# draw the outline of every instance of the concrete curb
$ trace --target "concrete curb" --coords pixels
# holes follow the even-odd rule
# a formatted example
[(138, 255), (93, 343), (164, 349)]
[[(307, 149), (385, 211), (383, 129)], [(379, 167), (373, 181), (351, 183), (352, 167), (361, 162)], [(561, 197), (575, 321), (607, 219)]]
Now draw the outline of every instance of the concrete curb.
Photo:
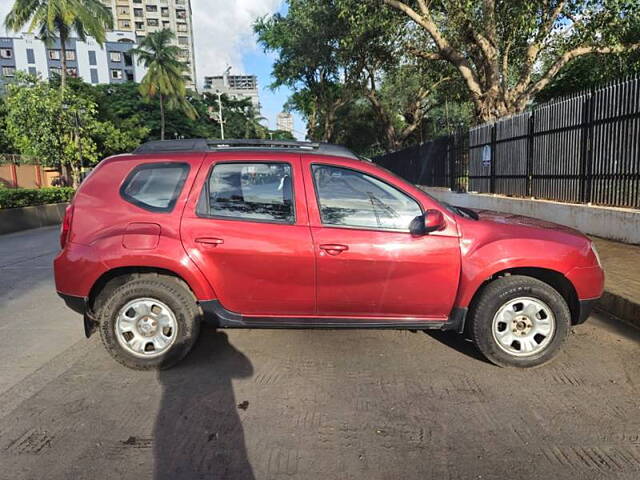
[(635, 327), (640, 329), (640, 304), (628, 299), (605, 290), (602, 297), (596, 306), (596, 309), (611, 315), (618, 319)]
[(4, 209), (0, 209), (0, 234), (10, 233), (57, 224), (61, 223), (68, 203), (60, 203), (56, 204), (50, 204), (18, 208)]

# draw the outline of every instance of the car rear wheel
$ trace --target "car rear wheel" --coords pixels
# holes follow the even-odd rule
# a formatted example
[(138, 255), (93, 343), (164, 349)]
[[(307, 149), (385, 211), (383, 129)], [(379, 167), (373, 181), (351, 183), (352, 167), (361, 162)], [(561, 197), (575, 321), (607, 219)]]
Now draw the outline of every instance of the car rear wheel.
[(544, 364), (556, 356), (565, 340), (571, 325), (571, 315), (566, 301), (556, 290), (547, 284), (534, 278), (514, 275), (500, 278), (488, 284), (470, 310), (470, 333), (473, 341), (486, 358), (496, 365), (507, 367), (532, 367)]
[(141, 370), (169, 368), (184, 358), (191, 349), (197, 338), (199, 330), (200, 312), (193, 294), (183, 282), (173, 277), (154, 274), (141, 274), (132, 277), (109, 293), (99, 303), (97, 315), (100, 326), (100, 332), (103, 343), (113, 358), (120, 363), (130, 368)]

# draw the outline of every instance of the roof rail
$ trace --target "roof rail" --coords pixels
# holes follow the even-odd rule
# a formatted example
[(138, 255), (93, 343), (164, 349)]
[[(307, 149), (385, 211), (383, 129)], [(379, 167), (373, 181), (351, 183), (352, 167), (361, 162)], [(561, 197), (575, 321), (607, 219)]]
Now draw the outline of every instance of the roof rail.
[(171, 152), (197, 152), (229, 150), (266, 150), (289, 151), (295, 150), (318, 154), (331, 155), (357, 159), (356, 155), (345, 147), (333, 144), (282, 140), (242, 139), (218, 140), (194, 139), (180, 139), (178, 140), (150, 141), (139, 146), (133, 153), (137, 154)]

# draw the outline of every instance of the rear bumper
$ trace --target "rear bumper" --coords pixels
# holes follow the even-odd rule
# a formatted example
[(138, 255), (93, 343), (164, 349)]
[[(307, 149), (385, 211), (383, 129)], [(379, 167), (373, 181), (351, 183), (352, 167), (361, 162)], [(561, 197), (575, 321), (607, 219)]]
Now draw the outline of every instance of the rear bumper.
[(85, 311), (86, 311), (87, 301), (85, 297), (75, 296), (66, 294), (59, 292), (57, 292), (59, 296), (63, 299), (67, 307), (76, 312), (84, 315)]
[(86, 338), (89, 338), (95, 331), (98, 325), (95, 319), (90, 314), (87, 304), (87, 299), (84, 297), (70, 295), (59, 292), (56, 293), (63, 299), (67, 307), (83, 316), (84, 331)]

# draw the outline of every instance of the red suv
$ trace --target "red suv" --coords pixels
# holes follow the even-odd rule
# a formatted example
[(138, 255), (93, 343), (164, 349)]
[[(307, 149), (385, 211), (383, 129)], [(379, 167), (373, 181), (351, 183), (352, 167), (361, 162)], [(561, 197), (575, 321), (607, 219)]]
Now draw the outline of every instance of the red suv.
[(338, 146), (300, 142), (178, 140), (146, 143), (132, 154), (115, 156), (102, 161), (81, 185), (66, 213), (61, 234), (62, 250), (55, 260), (56, 289), (70, 307), (84, 315), (87, 337), (98, 328), (106, 348), (118, 362), (136, 369), (165, 368), (185, 357), (197, 339), (201, 319), (224, 328), (388, 328), (452, 330), (468, 336), (488, 359), (497, 365), (525, 367), (543, 364), (557, 353), (571, 326), (583, 322), (603, 290), (604, 273), (591, 240), (574, 230), (532, 219), (474, 211), (443, 204), (388, 171)]

